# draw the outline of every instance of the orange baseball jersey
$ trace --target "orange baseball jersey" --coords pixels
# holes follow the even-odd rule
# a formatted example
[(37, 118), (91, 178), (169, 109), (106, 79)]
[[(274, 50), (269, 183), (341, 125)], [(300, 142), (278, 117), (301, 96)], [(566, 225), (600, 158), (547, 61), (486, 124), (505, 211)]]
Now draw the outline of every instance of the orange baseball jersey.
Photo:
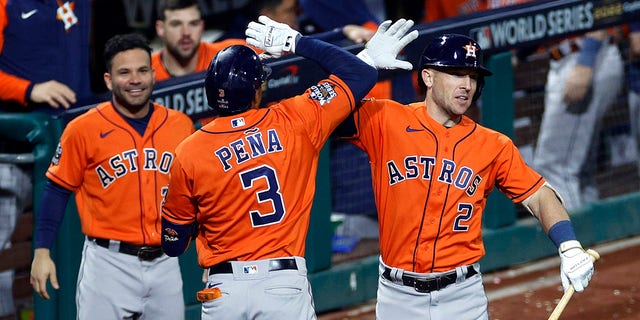
[(74, 191), (83, 233), (88, 236), (118, 240), (134, 244), (159, 246), (161, 242), (161, 223), (160, 208), (169, 178), (170, 168), (175, 159), (174, 150), (181, 141), (194, 131), (193, 122), (184, 114), (156, 104), (152, 106), (153, 112), (143, 137), (130, 126), (109, 101), (100, 104), (70, 122), (65, 128), (46, 177), (62, 187)]
[[(207, 70), (212, 59), (219, 51), (229, 46), (238, 44), (241, 45), (246, 45), (246, 41), (243, 39), (228, 39), (217, 42), (210, 43), (208, 42), (201, 42), (198, 48), (198, 53), (197, 51), (198, 59), (195, 72), (199, 72)], [(162, 55), (163, 51), (159, 51), (152, 54), (152, 67), (155, 71), (155, 81), (161, 81), (166, 80), (172, 77), (162, 62)]]
[(229, 260), (252, 260), (288, 256), (304, 256), (305, 242), (315, 190), (317, 164), (320, 151), (333, 130), (342, 122), (355, 107), (354, 96), (343, 81), (333, 75), (308, 89), (301, 95), (280, 101), (266, 108), (252, 109), (235, 116), (220, 117), (207, 124), (178, 146), (166, 201), (162, 208), (163, 218), (175, 224), (189, 224), (197, 220), (200, 230), (196, 242), (200, 267), (207, 267)]
[(438, 123), (427, 114), (424, 102), (403, 105), (391, 100), (378, 100), (372, 99), (364, 103), (354, 117), (359, 134), (351, 141), (367, 153), (371, 164), (373, 186), (379, 218), (381, 258), (388, 265), (419, 273), (441, 272), (476, 262), (485, 254), (482, 237), (482, 214), (486, 204), (486, 198), (495, 186), (515, 202), (522, 202), (544, 184), (545, 180), (524, 162), (513, 142), (505, 135), (477, 124), (465, 115), (455, 127), (447, 128)]

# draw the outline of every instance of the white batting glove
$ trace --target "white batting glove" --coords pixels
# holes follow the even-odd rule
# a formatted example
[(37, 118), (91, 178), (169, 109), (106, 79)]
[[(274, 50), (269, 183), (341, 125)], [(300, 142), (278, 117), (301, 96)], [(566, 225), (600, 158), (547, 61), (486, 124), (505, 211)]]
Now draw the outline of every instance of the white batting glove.
[(593, 260), (589, 254), (584, 250), (579, 242), (575, 240), (571, 240), (560, 243), (559, 252), (561, 260), (561, 278), (563, 287), (565, 291), (568, 289), (570, 284), (573, 285), (576, 292), (582, 292), (588, 285), (594, 271), (594, 267)]
[(265, 51), (260, 58), (278, 58), (287, 52), (295, 53), (295, 48), (296, 40), (300, 33), (290, 27), (286, 24), (277, 22), (265, 16), (260, 16), (258, 19), (259, 22), (250, 22), (245, 32), (247, 43), (260, 49)]
[(378, 69), (394, 69), (398, 68), (408, 70), (414, 69), (410, 62), (399, 60), (396, 58), (399, 52), (409, 43), (418, 37), (418, 31), (416, 30), (404, 35), (415, 23), (411, 20), (400, 19), (392, 25), (390, 20), (385, 21), (379, 25), (378, 29), (371, 39), (367, 43), (364, 50), (357, 54), (359, 58), (368, 64)]

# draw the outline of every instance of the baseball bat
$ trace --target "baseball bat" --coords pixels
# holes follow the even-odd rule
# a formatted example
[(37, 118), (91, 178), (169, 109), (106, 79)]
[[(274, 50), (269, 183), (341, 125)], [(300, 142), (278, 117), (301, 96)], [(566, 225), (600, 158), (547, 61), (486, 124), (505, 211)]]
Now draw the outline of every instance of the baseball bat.
[[(564, 293), (558, 304), (553, 311), (548, 319), (549, 320), (558, 320), (568, 303), (575, 291), (574, 285), (569, 285), (568, 289)], [(599, 253), (592, 249), (585, 250), (592, 258), (594, 262), (600, 258)]]

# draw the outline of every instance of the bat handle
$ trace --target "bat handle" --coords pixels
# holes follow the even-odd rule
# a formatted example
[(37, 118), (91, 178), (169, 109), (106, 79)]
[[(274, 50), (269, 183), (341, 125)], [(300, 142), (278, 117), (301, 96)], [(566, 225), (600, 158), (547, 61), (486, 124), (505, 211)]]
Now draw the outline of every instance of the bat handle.
[[(575, 291), (574, 285), (569, 285), (568, 289), (564, 293), (561, 299), (547, 320), (558, 320)], [(601, 258), (600, 257), (599, 253), (592, 249), (585, 250), (590, 255), (594, 262)]]
[(558, 304), (554, 309), (548, 320), (558, 320), (572, 296), (576, 289), (572, 286), (574, 285), (569, 285), (568, 289), (566, 290)]

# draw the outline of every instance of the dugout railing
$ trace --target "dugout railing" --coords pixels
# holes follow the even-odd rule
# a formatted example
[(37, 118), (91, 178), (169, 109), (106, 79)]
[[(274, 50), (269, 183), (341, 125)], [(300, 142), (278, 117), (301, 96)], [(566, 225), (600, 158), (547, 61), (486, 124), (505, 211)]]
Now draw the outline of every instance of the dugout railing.
[[(419, 38), (404, 49), (404, 58), (416, 65), (427, 39), (437, 34), (453, 32), (470, 35), (479, 41), (488, 54), (487, 65), (495, 74), (487, 79), (482, 101), (482, 124), (514, 137), (514, 74), (511, 49), (537, 45), (588, 31), (621, 24), (640, 19), (640, 1), (542, 1), (464, 16), (416, 26), (420, 33)], [(307, 243), (307, 256), (316, 309), (318, 313), (375, 299), (378, 273), (378, 255), (373, 255), (353, 261), (332, 265), (331, 238), (334, 232), (330, 222), (331, 202), (329, 171), (329, 152), (326, 147), (322, 153), (318, 175), (317, 188)], [(487, 255), (481, 260), (484, 272), (506, 267), (555, 254), (555, 249), (542, 230), (532, 219), (519, 219), (514, 204), (496, 191), (491, 196), (485, 213), (483, 232)], [(48, 302), (34, 296), (35, 319), (75, 319), (75, 286), (83, 239), (75, 206), (72, 200), (68, 208), (52, 254), (57, 265), (61, 290), (48, 289), (53, 298)], [(584, 207), (571, 213), (579, 237), (586, 246), (605, 241), (640, 234), (640, 194), (636, 191), (612, 197)], [(0, 114), (0, 136), (32, 144), (34, 157), (34, 213), (44, 186), (44, 173), (66, 122), (92, 106), (87, 106), (54, 118), (38, 114)], [(302, 91), (310, 84), (325, 76), (313, 62), (297, 57), (288, 57), (270, 63), (273, 71), (264, 103), (281, 99)], [(194, 119), (208, 115), (204, 90), (202, 86), (203, 74), (196, 74), (163, 82), (154, 89), (153, 99), (170, 107), (183, 111)], [(200, 319), (200, 307), (195, 298), (195, 292), (201, 288), (201, 269), (197, 267), (194, 249), (190, 248), (189, 252), (180, 258), (183, 277), (187, 319)], [(346, 49), (356, 52), (362, 49), (362, 45), (345, 45)], [(381, 72), (381, 78), (397, 77), (397, 72)]]

